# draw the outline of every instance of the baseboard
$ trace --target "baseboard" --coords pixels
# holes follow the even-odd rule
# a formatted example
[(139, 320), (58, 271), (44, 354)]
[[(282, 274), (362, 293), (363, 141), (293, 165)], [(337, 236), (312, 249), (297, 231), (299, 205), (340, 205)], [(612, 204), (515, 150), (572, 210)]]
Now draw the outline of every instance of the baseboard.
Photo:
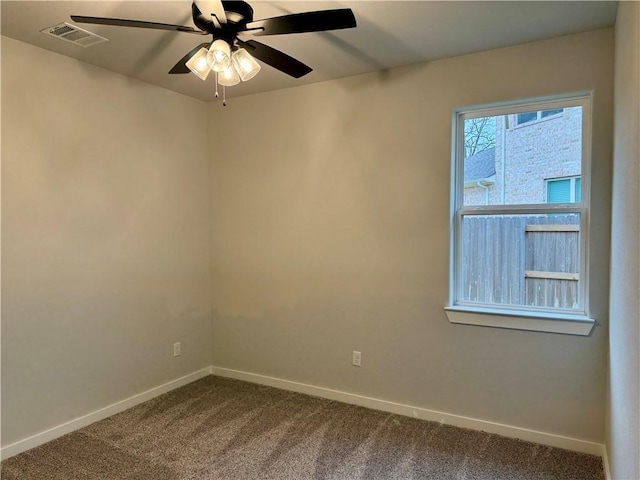
[(608, 480), (612, 480), (608, 455), (606, 444), (602, 444), (602, 453), (603, 467), (605, 475), (605, 479)]
[(160, 395), (190, 383), (211, 374), (211, 366), (176, 379), (100, 409), (47, 430), (4, 447), (0, 448), (0, 460), (6, 459), (59, 437), (121, 412)]
[(550, 446), (601, 456), (603, 455), (603, 445), (599, 443), (542, 432), (463, 416), (417, 407), (392, 402), (359, 395), (267, 376), (241, 371), (212, 366), (212, 374), (224, 377), (232, 378), (329, 399), (401, 415), (437, 422), (454, 426), (487, 432), (507, 437), (520, 439)]

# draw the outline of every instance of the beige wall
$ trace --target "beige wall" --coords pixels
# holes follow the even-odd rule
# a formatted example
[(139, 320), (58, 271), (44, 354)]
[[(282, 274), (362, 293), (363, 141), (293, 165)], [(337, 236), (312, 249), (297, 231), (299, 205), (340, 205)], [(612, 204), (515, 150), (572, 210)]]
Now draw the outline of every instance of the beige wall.
[(640, 238), (639, 234), (640, 216), (640, 117), (640, 4), (633, 2), (621, 2), (618, 8), (615, 49), (615, 98), (612, 239), (609, 360), (610, 368), (608, 388), (607, 431), (607, 447), (613, 479), (640, 479), (640, 296)]
[[(407, 404), (598, 442), (604, 439), (606, 339), (609, 246), (613, 56), (613, 31), (609, 29), (307, 86), (229, 100), (227, 108), (211, 104), (213, 164), (212, 170), (213, 364)], [(591, 255), (591, 313), (600, 321), (590, 338), (449, 324), (443, 311), (448, 295), (449, 201), (451, 114), (453, 107), (594, 89), (593, 176)], [(351, 367), (351, 350), (362, 351), (362, 368)]]
[[(201, 139), (206, 134), (207, 106), (201, 102), (3, 37), (2, 49), (2, 444), (6, 445), (194, 371), (210, 364), (210, 290), (208, 153)], [(172, 343), (181, 340), (183, 354), (174, 360)]]

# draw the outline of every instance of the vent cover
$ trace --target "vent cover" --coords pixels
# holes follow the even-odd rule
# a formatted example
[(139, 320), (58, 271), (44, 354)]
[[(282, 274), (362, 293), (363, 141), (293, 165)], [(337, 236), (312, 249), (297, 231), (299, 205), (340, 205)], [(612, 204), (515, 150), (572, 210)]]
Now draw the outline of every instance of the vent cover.
[(109, 40), (98, 35), (65, 22), (42, 30), (40, 32), (50, 35), (85, 48), (91, 46), (108, 41)]

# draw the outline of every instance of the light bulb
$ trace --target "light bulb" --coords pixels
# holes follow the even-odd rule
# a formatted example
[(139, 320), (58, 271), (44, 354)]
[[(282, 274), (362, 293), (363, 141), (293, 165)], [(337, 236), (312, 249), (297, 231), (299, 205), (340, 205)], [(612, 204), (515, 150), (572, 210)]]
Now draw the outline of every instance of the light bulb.
[(207, 62), (206, 56), (203, 56), (198, 59), (196, 63), (195, 68), (200, 71), (205, 71), (210, 70), (209, 66)]
[(234, 52), (232, 57), (232, 61), (242, 81), (247, 81), (254, 77), (259, 72), (261, 68), (257, 61), (243, 48), (240, 48)]
[(221, 72), (227, 69), (231, 65), (230, 54), (230, 46), (225, 40), (217, 39), (212, 44), (207, 54), (207, 61), (212, 71)]
[(207, 62), (207, 56), (208, 52), (206, 48), (202, 47), (195, 55), (194, 54), (188, 62), (186, 62), (186, 66), (196, 75), (203, 80), (207, 80), (206, 79), (208, 75), (211, 70), (209, 65)]
[(223, 71), (218, 74), (218, 84), (225, 86), (232, 86), (236, 85), (240, 82), (240, 78), (236, 70), (232, 64), (230, 67)]

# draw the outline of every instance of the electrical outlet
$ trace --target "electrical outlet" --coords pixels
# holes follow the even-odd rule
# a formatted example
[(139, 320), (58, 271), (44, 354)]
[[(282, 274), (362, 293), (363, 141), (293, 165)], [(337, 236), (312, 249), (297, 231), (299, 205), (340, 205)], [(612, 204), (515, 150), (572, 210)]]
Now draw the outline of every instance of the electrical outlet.
[(357, 351), (353, 351), (352, 354), (352, 362), (353, 366), (361, 367), (361, 352)]
[(180, 356), (181, 354), (181, 343), (179, 342), (175, 343), (174, 343), (173, 347), (174, 353), (174, 357), (176, 356)]

